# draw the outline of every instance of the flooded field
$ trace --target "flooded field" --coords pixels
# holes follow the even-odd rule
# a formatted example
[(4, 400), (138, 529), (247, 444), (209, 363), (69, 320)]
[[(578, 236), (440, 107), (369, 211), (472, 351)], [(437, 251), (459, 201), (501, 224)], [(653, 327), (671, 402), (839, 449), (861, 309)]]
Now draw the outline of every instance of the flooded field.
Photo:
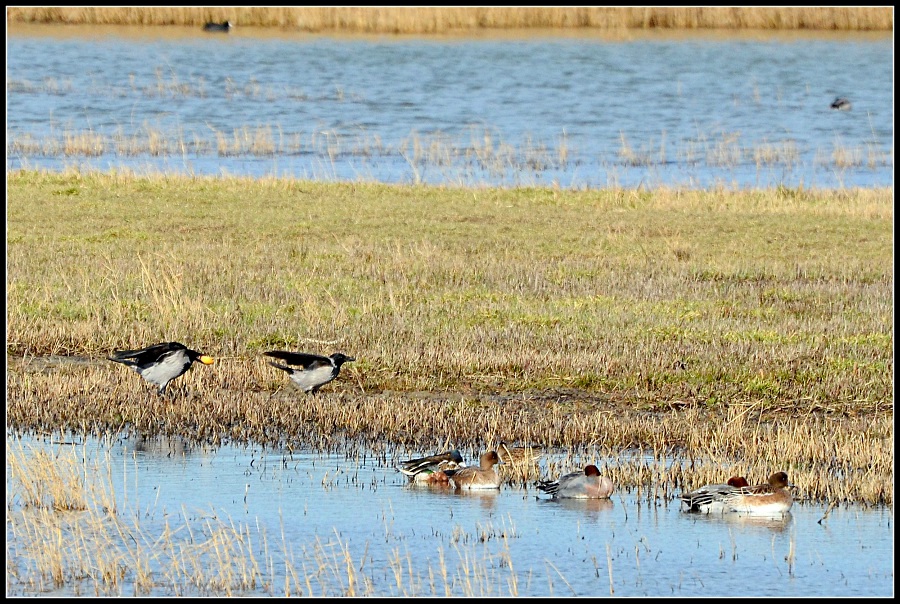
[[(788, 516), (773, 518), (693, 515), (681, 512), (677, 501), (618, 489), (610, 500), (552, 501), (529, 485), (468, 493), (442, 488), (412, 486), (396, 468), (400, 459), (423, 452), (404, 451), (331, 454), (236, 446), (202, 447), (176, 439), (144, 439), (132, 434), (113, 439), (7, 436), (7, 587), (9, 595), (189, 595), (560, 596), (728, 596), (738, 593), (754, 596), (889, 596), (893, 594), (893, 516), (890, 508), (796, 502)], [(10, 459), (45, 454), (85, 487), (87, 509), (50, 512), (24, 504), (22, 486), (10, 476)], [(42, 542), (53, 535), (54, 545)]]
[[(878, 187), (893, 183), (893, 47), (890, 33), (680, 32), (633, 33), (627, 36), (566, 31), (508, 32), (493, 37), (329, 36), (262, 28), (238, 28), (226, 35), (209, 35), (197, 28), (14, 25), (8, 40), (7, 169), (29, 168), (103, 170), (126, 168), (146, 172), (474, 186), (552, 186), (576, 189), (606, 187)], [(836, 96), (850, 99), (850, 111), (830, 109)]]

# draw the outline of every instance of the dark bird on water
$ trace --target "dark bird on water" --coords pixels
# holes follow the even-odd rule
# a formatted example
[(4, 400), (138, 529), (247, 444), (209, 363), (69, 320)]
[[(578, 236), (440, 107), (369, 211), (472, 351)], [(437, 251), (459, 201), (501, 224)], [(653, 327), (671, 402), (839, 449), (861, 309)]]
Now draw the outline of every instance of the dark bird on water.
[(830, 105), (831, 109), (840, 110), (850, 110), (852, 106), (851, 102), (847, 98), (843, 97), (838, 97)]
[(352, 361), (356, 359), (340, 353), (335, 353), (330, 356), (325, 356), (307, 353), (280, 351), (270, 351), (263, 353), (268, 356), (283, 360), (288, 365), (284, 365), (270, 361), (269, 364), (288, 373), (291, 380), (305, 392), (315, 394), (319, 388), (335, 379), (338, 375), (343, 363)]
[(229, 21), (225, 21), (221, 23), (207, 22), (203, 27), (204, 31), (213, 32), (229, 32), (233, 26)]
[(108, 359), (132, 368), (148, 382), (158, 387), (159, 394), (165, 394), (166, 387), (171, 381), (187, 372), (195, 361), (208, 365), (213, 364), (214, 359), (197, 351), (190, 349), (178, 342), (166, 342), (136, 350), (128, 350), (116, 351)]

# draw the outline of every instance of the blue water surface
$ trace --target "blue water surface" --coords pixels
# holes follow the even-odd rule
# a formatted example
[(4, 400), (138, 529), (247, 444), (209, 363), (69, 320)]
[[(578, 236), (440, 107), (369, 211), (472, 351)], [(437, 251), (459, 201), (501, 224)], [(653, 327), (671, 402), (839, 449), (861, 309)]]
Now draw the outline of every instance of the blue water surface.
[[(613, 40), (595, 35), (540, 34), (498, 38), (333, 37), (290, 32), (211, 35), (184, 28), (30, 28), (19, 25), (7, 39), (8, 168), (37, 167), (59, 170), (70, 167), (187, 173), (468, 185), (592, 187), (872, 187), (893, 185), (893, 45), (891, 35), (847, 34), (729, 36), (646, 36)], [(67, 140), (88, 133), (110, 141), (92, 152), (62, 152)], [(165, 148), (129, 149), (128, 140), (148, 141), (152, 135), (167, 140)], [(850, 112), (829, 109), (837, 95), (852, 100)]]
[[(688, 514), (680, 511), (677, 500), (650, 498), (620, 487), (610, 500), (552, 501), (527, 484), (481, 493), (411, 486), (391, 455), (363, 450), (332, 454), (230, 445), (203, 447), (172, 439), (140, 439), (132, 435), (113, 439), (10, 436), (31, 455), (42, 450), (63, 461), (73, 456), (88, 468), (111, 468), (95, 473), (113, 485), (118, 517), (124, 526), (139, 526), (148, 546), (169, 527), (175, 541), (204, 542), (204, 527), (222, 524), (244, 535), (242, 543), (260, 562), (266, 582), (245, 595), (286, 595), (288, 586), (307, 595), (349, 595), (348, 560), (357, 577), (357, 594), (364, 589), (369, 595), (668, 596), (728, 597), (733, 595), (784, 597), (893, 595), (893, 517), (891, 508), (797, 502), (784, 519)], [(7, 523), (8, 564), (27, 568), (29, 551), (12, 536)], [(190, 595), (192, 588), (161, 581), (148, 595)], [(8, 593), (34, 594), (33, 585), (8, 580)], [(71, 583), (42, 595), (77, 595)], [(126, 579), (120, 588), (122, 595), (132, 595), (135, 587)], [(14, 518), (22, 502), (6, 501)], [(156, 576), (164, 576), (164, 560), (157, 560)], [(222, 556), (207, 561), (211, 569), (220, 567)], [(83, 595), (94, 593), (82, 584)]]

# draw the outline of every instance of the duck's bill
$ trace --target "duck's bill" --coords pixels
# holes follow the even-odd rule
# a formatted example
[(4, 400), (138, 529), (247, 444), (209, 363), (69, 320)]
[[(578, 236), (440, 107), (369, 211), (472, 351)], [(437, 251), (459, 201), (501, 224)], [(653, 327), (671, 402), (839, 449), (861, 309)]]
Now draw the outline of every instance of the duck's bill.
[(210, 365), (214, 363), (214, 359), (212, 357), (205, 355), (201, 355), (198, 360), (202, 363), (206, 365)]

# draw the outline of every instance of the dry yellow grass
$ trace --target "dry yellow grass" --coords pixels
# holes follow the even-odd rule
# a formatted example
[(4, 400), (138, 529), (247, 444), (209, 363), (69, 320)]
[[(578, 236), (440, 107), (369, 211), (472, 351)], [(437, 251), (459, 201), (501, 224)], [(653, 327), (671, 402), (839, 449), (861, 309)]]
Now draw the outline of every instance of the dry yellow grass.
[(655, 28), (694, 29), (842, 30), (847, 31), (870, 30), (890, 31), (893, 27), (893, 7), (535, 7), (107, 7), (7, 7), (7, 21), (79, 24), (152, 25), (199, 26), (207, 22), (229, 20), (237, 26), (281, 27), (313, 32), (336, 31), (353, 33), (426, 34), (485, 29), (552, 28), (645, 29)]

